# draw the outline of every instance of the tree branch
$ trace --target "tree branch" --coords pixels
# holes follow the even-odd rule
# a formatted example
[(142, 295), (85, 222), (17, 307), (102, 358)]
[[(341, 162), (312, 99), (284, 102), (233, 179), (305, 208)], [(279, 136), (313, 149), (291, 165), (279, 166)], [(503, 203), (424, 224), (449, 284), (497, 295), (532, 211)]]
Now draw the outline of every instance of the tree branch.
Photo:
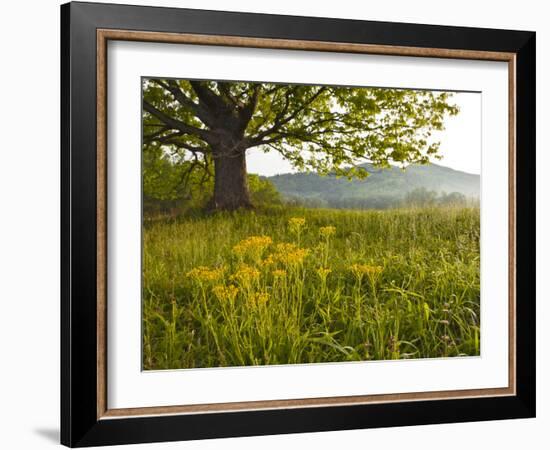
[(253, 89), (252, 95), (249, 101), (243, 107), (239, 108), (239, 113), (238, 111), (240, 122), (239, 131), (243, 134), (248, 125), (257, 106), (261, 84), (256, 84)]
[(208, 108), (216, 110), (222, 110), (227, 108), (227, 104), (217, 95), (211, 90), (201, 81), (188, 81), (199, 99), (199, 101), (205, 104)]
[(268, 129), (260, 133), (255, 137), (251, 139), (251, 142), (261, 141), (262, 139), (270, 134), (280, 130), (280, 128), (288, 123), (294, 119), (321, 95), (324, 92), (328, 89), (323, 85), (315, 94), (313, 94), (310, 98), (304, 102), (289, 115), (286, 117), (283, 116), (287, 113), (290, 102), (290, 89), (285, 97), (285, 105), (282, 112), (276, 117), (273, 125)]
[(187, 124), (178, 120), (174, 119), (153, 106), (145, 100), (143, 100), (143, 107), (145, 111), (152, 115), (157, 119), (164, 123), (167, 127), (178, 130), (184, 134), (188, 134), (192, 135), (197, 136), (207, 142), (210, 137), (210, 132)]

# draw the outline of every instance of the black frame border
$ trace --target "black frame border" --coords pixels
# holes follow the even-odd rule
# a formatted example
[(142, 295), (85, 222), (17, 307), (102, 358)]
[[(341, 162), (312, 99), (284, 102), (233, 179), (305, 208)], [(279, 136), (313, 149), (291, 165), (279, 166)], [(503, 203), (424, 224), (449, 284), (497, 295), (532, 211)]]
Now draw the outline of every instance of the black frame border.
[[(259, 14), (73, 2), (61, 6), (61, 407), (61, 444), (73, 447), (291, 433), (534, 417), (536, 409), (535, 386), (535, 49), (536, 34), (532, 32)], [(516, 349), (516, 395), (509, 396), (282, 409), (107, 419), (97, 419), (97, 265), (96, 80), (96, 29), (113, 29), (368, 44), (398, 46), (506, 52), (516, 53)]]

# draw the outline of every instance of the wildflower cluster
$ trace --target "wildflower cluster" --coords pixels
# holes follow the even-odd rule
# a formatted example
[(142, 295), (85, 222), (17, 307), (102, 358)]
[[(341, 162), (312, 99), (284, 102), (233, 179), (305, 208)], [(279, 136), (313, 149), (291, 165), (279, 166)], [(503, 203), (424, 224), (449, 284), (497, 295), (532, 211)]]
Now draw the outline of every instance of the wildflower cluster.
[(309, 249), (300, 248), (294, 244), (290, 243), (282, 243), (277, 245), (275, 254), (273, 255), (274, 259), (280, 263), (285, 266), (296, 266), (302, 264), (305, 258), (309, 254)]
[(336, 227), (332, 226), (331, 226), (320, 227), (319, 232), (320, 236), (325, 237), (323, 238), (328, 238), (333, 235), (334, 235), (336, 231)]
[(231, 277), (231, 279), (239, 283), (244, 286), (248, 286), (260, 278), (260, 274), (259, 270), (253, 267), (246, 264), (242, 264), (238, 266), (238, 267), (235, 273)]
[(350, 267), (351, 272), (357, 277), (361, 277), (365, 275), (372, 276), (376, 276), (381, 273), (383, 269), (381, 266), (377, 266), (362, 264), (352, 264)]
[(257, 292), (252, 294), (247, 297), (247, 302), (250, 306), (255, 307), (262, 305), (264, 305), (268, 302), (269, 298), (269, 294), (264, 292)]
[(248, 256), (255, 260), (259, 260), (264, 251), (268, 247), (272, 244), (272, 238), (268, 236), (251, 236), (241, 241), (233, 247), (233, 251), (237, 256), (242, 257)]
[(224, 267), (215, 268), (211, 268), (204, 266), (198, 266), (187, 273), (187, 276), (199, 283), (204, 282), (210, 282), (220, 280), (223, 276), (225, 271)]
[(271, 254), (266, 257), (266, 258), (259, 262), (262, 267), (268, 267), (273, 265), (277, 262), (276, 261), (273, 254)]
[(212, 290), (215, 296), (221, 301), (225, 301), (234, 302), (239, 292), (238, 286), (231, 285), (227, 286), (221, 285), (215, 285)]
[(325, 281), (327, 277), (332, 271), (330, 268), (326, 268), (320, 267), (316, 271), (320, 278)]
[(301, 217), (296, 217), (289, 219), (289, 229), (292, 234), (296, 235), (296, 238), (299, 245), (302, 231), (305, 226), (306, 222), (305, 218)]
[[(292, 217), (288, 222), (291, 233), (295, 234), (297, 238), (296, 242), (284, 242), (275, 244), (270, 236), (262, 235), (250, 236), (240, 241), (232, 247), (233, 254), (237, 257), (237, 266), (225, 277), (226, 267), (213, 267), (200, 266), (193, 269), (186, 274), (201, 286), (208, 282), (212, 285), (211, 294), (221, 302), (234, 304), (237, 299), (241, 297), (247, 305), (256, 307), (267, 303), (270, 295), (263, 290), (270, 288), (259, 281), (262, 275), (271, 273), (274, 286), (284, 286), (287, 278), (292, 278), (298, 268), (303, 267), (304, 261), (309, 254), (311, 249), (300, 247), (300, 236), (306, 225), (306, 220), (302, 217)], [(328, 241), (336, 233), (336, 226), (325, 226), (318, 229), (319, 236), (325, 240), (325, 252), (328, 253)], [(327, 254), (323, 263), (315, 271), (322, 283), (326, 286), (327, 278), (333, 270), (327, 265), (328, 258)], [(364, 271), (372, 270), (372, 266), (354, 265), (356, 271)]]
[(289, 226), (291, 232), (296, 233), (302, 230), (303, 227), (305, 226), (306, 222), (305, 218), (301, 217), (292, 217), (294, 218), (290, 218), (288, 222)]

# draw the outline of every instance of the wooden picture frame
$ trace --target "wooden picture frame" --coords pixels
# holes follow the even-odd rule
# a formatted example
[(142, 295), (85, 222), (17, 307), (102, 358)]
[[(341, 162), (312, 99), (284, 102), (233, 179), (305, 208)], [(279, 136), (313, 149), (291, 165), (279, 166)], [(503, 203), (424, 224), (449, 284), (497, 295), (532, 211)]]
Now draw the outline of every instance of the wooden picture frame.
[[(335, 430), (437, 423), (535, 417), (535, 33), (528, 32), (237, 13), (85, 3), (76, 2), (61, 6), (61, 111), (62, 125), (61, 186), (62, 222), (61, 237), (62, 273), (61, 288), (61, 442), (69, 447)], [(509, 243), (509, 382), (506, 388), (261, 401), (119, 409), (110, 409), (107, 404), (107, 309), (106, 304), (107, 246), (107, 96), (107, 44), (111, 40), (315, 51), (498, 61), (508, 62), (509, 72)]]

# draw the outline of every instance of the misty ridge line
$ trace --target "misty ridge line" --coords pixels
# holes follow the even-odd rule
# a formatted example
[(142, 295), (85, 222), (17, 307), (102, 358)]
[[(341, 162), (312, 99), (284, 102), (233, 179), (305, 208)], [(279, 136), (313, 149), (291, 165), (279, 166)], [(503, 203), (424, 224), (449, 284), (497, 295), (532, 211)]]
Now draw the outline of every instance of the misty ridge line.
[(410, 205), (463, 204), (477, 205), (480, 197), (480, 175), (468, 173), (436, 164), (420, 165), (411, 165), (404, 170), (400, 168), (378, 169), (370, 164), (360, 165), (370, 174), (364, 179), (349, 179), (332, 174), (322, 175), (312, 172), (304, 172), (281, 174), (262, 178), (272, 183), (287, 203), (313, 207), (364, 209), (384, 209)]
[[(311, 171), (304, 171), (292, 170), (284, 171), (277, 173), (269, 174), (269, 175), (260, 173), (259, 171), (249, 170), (248, 173), (252, 175), (256, 175), (260, 177), (268, 179), (279, 176), (302, 174), (317, 174), (317, 172)], [(438, 164), (434, 162), (429, 163), (424, 165), (416, 165), (419, 166), (433, 166), (440, 167), (456, 172), (467, 175), (475, 176), (479, 178), (481, 174), (463, 170), (458, 169), (442, 164)], [(395, 164), (389, 163), (391, 167), (389, 170), (399, 170), (404, 171), (411, 167), (415, 166), (413, 163), (403, 168)], [(375, 169), (369, 172), (369, 176), (373, 174), (382, 172), (389, 169), (382, 168), (378, 168), (380, 169)], [(330, 173), (332, 174), (324, 175), (319, 174), (319, 176), (332, 177), (338, 177), (338, 175)], [(365, 163), (359, 166), (367, 165), (371, 163)]]

